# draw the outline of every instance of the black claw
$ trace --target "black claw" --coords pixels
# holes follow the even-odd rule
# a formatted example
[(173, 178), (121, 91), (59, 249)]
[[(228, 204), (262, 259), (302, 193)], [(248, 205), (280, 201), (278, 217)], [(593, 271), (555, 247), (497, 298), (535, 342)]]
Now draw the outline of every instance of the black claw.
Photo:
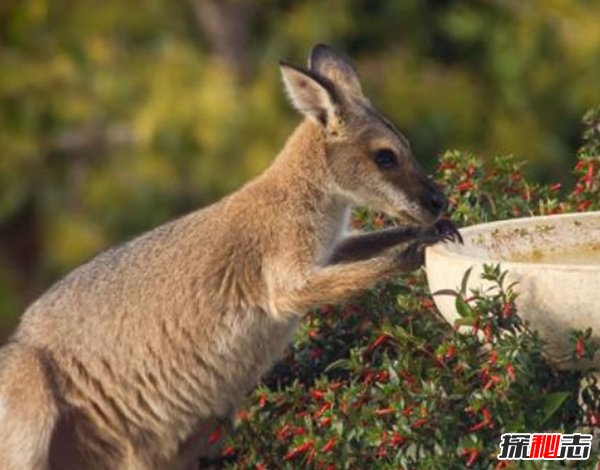
[(463, 239), (460, 233), (454, 223), (448, 219), (441, 219), (434, 223), (434, 226), (441, 237), (441, 241), (449, 241), (462, 244), (464, 243)]

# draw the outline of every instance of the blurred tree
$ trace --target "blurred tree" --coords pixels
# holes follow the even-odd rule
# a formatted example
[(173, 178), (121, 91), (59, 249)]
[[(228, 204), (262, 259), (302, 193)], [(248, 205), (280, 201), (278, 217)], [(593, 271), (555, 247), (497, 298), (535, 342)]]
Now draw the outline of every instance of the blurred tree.
[(543, 179), (564, 178), (579, 134), (579, 115), (600, 101), (600, 52), (600, 1), (544, 0), (466, 0), (383, 0), (377, 3), (364, 0), (191, 0), (182, 3), (163, 0), (2, 0), (0, 8), (0, 328), (6, 331), (26, 304), (57, 277), (101, 249), (227, 193), (268, 165), (299, 118), (284, 101), (276, 64), (280, 57), (303, 63), (311, 44), (321, 41), (340, 47), (355, 59), (369, 95), (412, 138), (416, 153), (431, 166), (436, 155), (447, 147), (467, 148), (485, 154), (514, 153), (531, 162), (530, 170)]

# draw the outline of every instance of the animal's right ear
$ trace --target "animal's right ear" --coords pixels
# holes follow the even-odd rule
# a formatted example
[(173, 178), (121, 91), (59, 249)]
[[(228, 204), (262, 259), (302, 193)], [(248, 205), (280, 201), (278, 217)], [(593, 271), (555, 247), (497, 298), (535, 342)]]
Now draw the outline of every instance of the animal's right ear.
[(280, 68), (284, 84), (288, 95), (292, 104), (298, 111), (322, 125), (326, 126), (337, 120), (338, 112), (338, 106), (333, 88), (325, 79), (307, 70), (282, 62), (280, 62)]

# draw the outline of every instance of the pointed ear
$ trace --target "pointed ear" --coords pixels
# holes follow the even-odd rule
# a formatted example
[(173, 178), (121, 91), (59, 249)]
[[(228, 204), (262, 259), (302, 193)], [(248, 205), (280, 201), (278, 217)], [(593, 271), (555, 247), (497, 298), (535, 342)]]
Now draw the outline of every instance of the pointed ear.
[(285, 88), (293, 106), (304, 115), (314, 120), (324, 126), (333, 120), (338, 113), (338, 106), (333, 88), (326, 80), (307, 70), (302, 69), (280, 61), (280, 68)]
[(362, 97), (363, 95), (358, 75), (356, 72), (349, 59), (340, 53), (323, 44), (318, 44), (312, 47), (309, 57), (309, 70), (328, 79), (336, 86), (353, 95)]

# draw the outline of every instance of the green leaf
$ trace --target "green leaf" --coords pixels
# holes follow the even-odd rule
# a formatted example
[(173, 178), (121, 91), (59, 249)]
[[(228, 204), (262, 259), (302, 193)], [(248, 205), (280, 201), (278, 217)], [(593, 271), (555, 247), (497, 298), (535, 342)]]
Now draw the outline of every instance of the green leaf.
[(350, 360), (342, 358), (332, 362), (325, 368), (324, 372), (327, 372), (331, 370), (338, 369), (340, 369), (349, 370)]
[(500, 276), (498, 280), (498, 284), (502, 289), (504, 281), (508, 273), (508, 271), (504, 271)]
[(456, 296), (460, 295), (455, 291), (450, 289), (442, 289), (431, 294), (432, 296), (441, 295)]
[(454, 321), (454, 325), (457, 326), (471, 326), (475, 325), (477, 321), (476, 317), (472, 316), (473, 317), (465, 317), (459, 318)]
[(458, 313), (461, 317), (473, 317), (473, 311), (471, 307), (461, 296), (457, 296), (455, 302), (455, 307)]
[(467, 290), (468, 281), (473, 268), (474, 267), (470, 267), (464, 274), (462, 280), (461, 285), (461, 289), (460, 291), (462, 295), (466, 294)]
[(571, 395), (567, 392), (555, 392), (544, 396), (539, 399), (537, 404), (539, 408), (543, 414), (542, 424), (546, 422), (555, 414), (565, 401)]

